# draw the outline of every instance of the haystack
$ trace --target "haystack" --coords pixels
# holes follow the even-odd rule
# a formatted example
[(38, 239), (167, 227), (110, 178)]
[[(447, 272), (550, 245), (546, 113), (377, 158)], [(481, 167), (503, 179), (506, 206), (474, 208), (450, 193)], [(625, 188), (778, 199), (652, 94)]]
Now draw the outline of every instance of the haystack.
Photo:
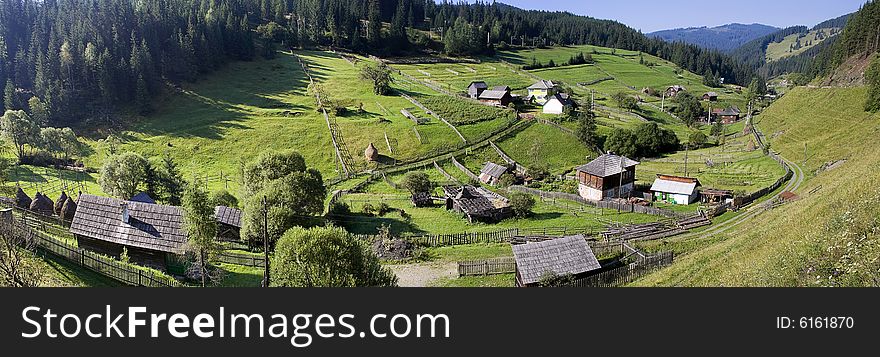
[(29, 208), (32, 211), (43, 215), (50, 216), (54, 215), (54, 202), (50, 198), (38, 192), (37, 193)]
[(77, 205), (74, 199), (70, 198), (65, 201), (62, 207), (59, 214), (62, 219), (66, 221), (72, 221), (77, 209)]
[(62, 208), (65, 203), (69, 198), (64, 191), (61, 195), (57, 200), (54, 205), (54, 212), (55, 214), (60, 216)]
[(375, 147), (373, 143), (370, 143), (368, 147), (365, 151), (365, 158), (369, 161), (374, 161), (378, 160), (379, 156), (379, 152), (377, 148)]
[(29, 209), (32, 202), (32, 200), (19, 186), (16, 193), (15, 202), (16, 207), (23, 209)]

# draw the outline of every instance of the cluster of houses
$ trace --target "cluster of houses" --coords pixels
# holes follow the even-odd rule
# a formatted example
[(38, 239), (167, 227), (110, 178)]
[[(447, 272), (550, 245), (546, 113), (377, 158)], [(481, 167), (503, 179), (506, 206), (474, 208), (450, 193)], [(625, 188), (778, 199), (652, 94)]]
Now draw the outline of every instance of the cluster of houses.
[(512, 94), (510, 86), (497, 86), (490, 89), (487, 83), (483, 81), (477, 81), (471, 82), (467, 88), (467, 94), (469, 98), (477, 100), (484, 104), (505, 107), (515, 102), (521, 102), (533, 105), (541, 106), (544, 114), (560, 114), (564, 113), (566, 109), (572, 106), (573, 102), (569, 95), (560, 92), (557, 85), (550, 81), (545, 80), (541, 80), (527, 88), (528, 94), (525, 98)]

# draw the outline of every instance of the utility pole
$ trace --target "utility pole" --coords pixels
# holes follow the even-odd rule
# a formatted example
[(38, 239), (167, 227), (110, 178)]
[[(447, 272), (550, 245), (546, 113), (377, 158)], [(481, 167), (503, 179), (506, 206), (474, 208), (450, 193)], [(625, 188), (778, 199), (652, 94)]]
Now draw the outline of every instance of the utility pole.
[(662, 94), (661, 101), (661, 112), (664, 111), (665, 111), (665, 97), (666, 95), (665, 90)]
[(689, 143), (690, 145), (689, 140), (686, 145), (686, 149), (684, 167), (684, 176), (687, 177), (688, 177), (688, 167), (687, 169), (688, 163), (689, 145)]
[(595, 90), (591, 89), (590, 88), (591, 100), (591, 104), (590, 108), (592, 112), (593, 111), (595, 110)]
[(261, 286), (265, 288), (269, 287), (270, 282), (269, 263), (269, 254), (268, 231), (268, 214), (267, 199), (265, 195), (262, 199), (263, 230), (264, 258), (264, 274)]
[[(619, 184), (617, 190), (617, 194), (618, 198), (619, 202), (622, 197), (622, 187), (623, 177), (625, 170), (624, 166), (623, 157), (622, 156), (618, 156), (619, 160), (619, 164), (621, 169), (621, 171), (619, 175)], [(621, 204), (622, 203), (618, 202), (618, 213), (622, 212), (621, 211)]]

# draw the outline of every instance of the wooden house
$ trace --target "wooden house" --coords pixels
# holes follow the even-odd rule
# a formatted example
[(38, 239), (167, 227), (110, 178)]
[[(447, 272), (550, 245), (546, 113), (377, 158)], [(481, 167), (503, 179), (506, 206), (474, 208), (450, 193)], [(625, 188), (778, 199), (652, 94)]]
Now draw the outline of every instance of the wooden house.
[(668, 87), (665, 92), (666, 97), (674, 97), (678, 95), (679, 93), (687, 91), (686, 90), (686, 88), (680, 85), (674, 85)]
[(663, 202), (673, 204), (688, 205), (696, 201), (699, 197), (699, 193), (697, 189), (701, 185), (698, 179), (661, 174), (657, 176), (650, 190), (654, 201), (657, 202)]
[(508, 199), (484, 188), (471, 186), (447, 186), (443, 188), (446, 196), (446, 209), (461, 213), (472, 223), (477, 222), (486, 222), (488, 223), (497, 222), (513, 216), (513, 212)]
[(467, 88), (468, 97), (474, 99), (478, 99), (480, 95), (484, 91), (488, 89), (488, 85), (483, 81), (472, 81)]
[(726, 124), (730, 124), (738, 122), (741, 114), (738, 108), (734, 107), (729, 107), (718, 113), (717, 117), (722, 123)]
[(184, 254), (184, 247), (187, 241), (183, 220), (183, 211), (178, 207), (119, 200), (120, 199), (83, 194), (78, 199), (76, 212), (69, 230), (76, 238), (79, 247), (114, 257), (119, 257), (125, 247), (132, 262), (165, 271), (171, 266), (182, 269), (179, 256)]
[(702, 100), (707, 101), (713, 102), (718, 101), (718, 97), (719, 97), (718, 93), (714, 92), (707, 92), (702, 96)]
[(571, 277), (575, 279), (588, 276), (599, 270), (601, 266), (582, 234), (568, 237), (512, 246), (516, 267), (516, 287), (523, 287), (539, 286), (544, 279), (555, 277)]
[(550, 97), (557, 93), (556, 90), (556, 85), (552, 81), (544, 80), (540, 80), (527, 88), (528, 94), (528, 98), (538, 104), (543, 105), (550, 99)]
[(585, 199), (595, 201), (599, 201), (611, 198), (618, 198), (625, 197), (631, 194), (634, 188), (635, 180), (635, 167), (639, 162), (620, 156), (609, 153), (601, 156), (587, 164), (576, 168), (577, 175), (579, 195)]
[(492, 185), (492, 186), (497, 185), (500, 179), (508, 170), (508, 168), (491, 162), (487, 162), (481, 171), (479, 177), (480, 181), (485, 184)]
[(551, 98), (544, 104), (542, 110), (544, 114), (555, 114), (557, 115), (565, 113), (566, 108), (570, 108), (573, 104), (570, 98), (567, 94), (557, 93), (549, 97)]
[(481, 93), (478, 98), (480, 102), (484, 104), (498, 106), (502, 107), (506, 107), (512, 102), (512, 98), (511, 94), (509, 90), (496, 90), (486, 90)]

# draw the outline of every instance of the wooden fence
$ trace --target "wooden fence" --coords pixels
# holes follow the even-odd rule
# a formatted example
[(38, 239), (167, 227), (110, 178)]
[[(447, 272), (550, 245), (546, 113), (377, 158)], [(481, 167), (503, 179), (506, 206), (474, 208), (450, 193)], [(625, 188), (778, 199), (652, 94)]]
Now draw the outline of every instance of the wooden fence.
[[(515, 228), (486, 232), (469, 232), (445, 234), (417, 235), (403, 235), (401, 238), (421, 246), (433, 247), (493, 243), (509, 243), (518, 244), (581, 234), (586, 238), (591, 238), (595, 232), (590, 228), (550, 227), (544, 228)], [(371, 241), (378, 236), (367, 234), (358, 234), (354, 236), (363, 240)]]
[(214, 257), (218, 262), (236, 265), (250, 267), (265, 268), (265, 259), (261, 256), (245, 254), (235, 253), (224, 251)]
[(464, 276), (480, 276), (500, 274), (515, 273), (516, 271), (516, 263), (514, 257), (503, 257), (499, 258), (495, 258), (482, 260), (475, 260), (458, 262), (458, 271), (459, 277)]
[(560, 199), (574, 201), (586, 205), (598, 208), (605, 209), (617, 210), (628, 213), (637, 213), (674, 218), (682, 218), (687, 216), (687, 214), (659, 208), (644, 206), (627, 203), (620, 203), (612, 201), (593, 201), (587, 200), (577, 195), (573, 194), (558, 192), (551, 192), (534, 189), (522, 186), (511, 186), (506, 190), (521, 192), (539, 196), (548, 199)]
[(613, 269), (590, 276), (573, 280), (562, 284), (565, 287), (614, 287), (630, 283), (642, 277), (655, 270), (671, 265), (674, 260), (674, 256), (673, 252), (664, 252), (644, 257), (640, 257), (634, 262), (618, 268)]

